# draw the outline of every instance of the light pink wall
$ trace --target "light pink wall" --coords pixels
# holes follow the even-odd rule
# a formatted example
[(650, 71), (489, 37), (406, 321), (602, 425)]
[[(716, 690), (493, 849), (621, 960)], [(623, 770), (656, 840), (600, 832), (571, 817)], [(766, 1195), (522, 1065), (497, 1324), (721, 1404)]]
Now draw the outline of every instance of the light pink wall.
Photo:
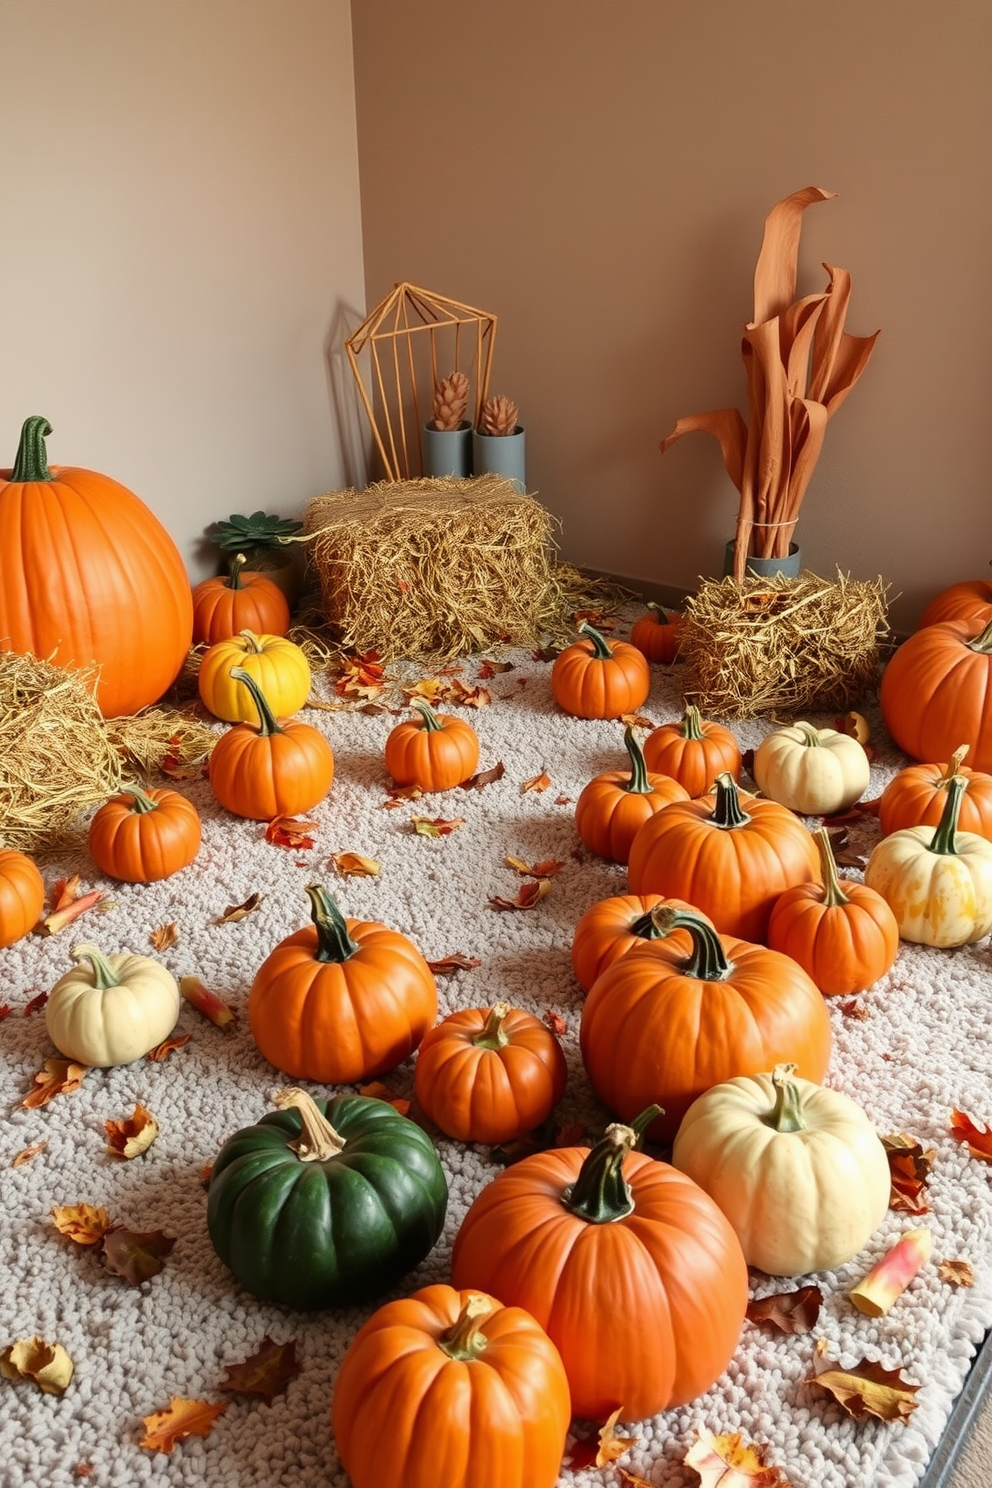
[(889, 580), (894, 622), (908, 625), (926, 598), (946, 582), (988, 573), (992, 380), (992, 197), (987, 184), (992, 121), (992, 22), (987, 0), (837, 0), (827, 8), (796, 0), (516, 0), (455, 6), (436, 0), (358, 0), (353, 13), (365, 267), (369, 307), (403, 279), (499, 314), (493, 388), (517, 398), (527, 430), (529, 484), (563, 521), (562, 551), (575, 561), (644, 581), (684, 588), (718, 570), (738, 500), (712, 439), (686, 437), (662, 459), (657, 444), (679, 416), (744, 400), (739, 331), (751, 314), (752, 277), (765, 214), (780, 197), (811, 183), (840, 193), (805, 213), (800, 290), (822, 289), (824, 259), (853, 272), (850, 332), (882, 331), (872, 364), (831, 425), (798, 532), (810, 567)]

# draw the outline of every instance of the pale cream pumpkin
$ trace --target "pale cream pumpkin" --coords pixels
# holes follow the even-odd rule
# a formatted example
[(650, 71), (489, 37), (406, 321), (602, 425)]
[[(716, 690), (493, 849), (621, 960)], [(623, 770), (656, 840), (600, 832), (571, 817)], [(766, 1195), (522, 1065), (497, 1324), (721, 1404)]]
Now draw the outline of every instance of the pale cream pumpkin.
[(163, 965), (149, 957), (131, 953), (103, 954), (95, 945), (83, 944), (74, 947), (71, 954), (77, 965), (57, 982), (46, 1001), (45, 1016), (49, 1035), (63, 1056), (88, 1066), (107, 1067), (131, 1063), (153, 1049), (171, 1033), (177, 1021), (181, 1000), (176, 980)]
[(689, 1107), (675, 1139), (671, 1161), (713, 1198), (735, 1229), (748, 1263), (774, 1276), (793, 1276), (834, 1269), (858, 1253), (885, 1216), (890, 1198), (890, 1171), (884, 1147), (864, 1110), (846, 1095), (795, 1076), (795, 1064), (781, 1064), (772, 1073), (731, 1079), (710, 1088)]
[(861, 797), (869, 784), (870, 765), (863, 745), (851, 735), (830, 729), (819, 729), (803, 721), (774, 730), (762, 741), (755, 753), (752, 773), (761, 793), (804, 816), (826, 815), (845, 810)]
[(944, 809), (938, 827), (924, 826), (899, 829), (880, 841), (869, 856), (863, 881), (883, 896), (893, 910), (902, 940), (938, 947), (953, 947), (973, 943), (992, 931), (992, 842), (974, 833), (957, 831), (961, 798), (967, 782), (957, 775), (948, 784)]

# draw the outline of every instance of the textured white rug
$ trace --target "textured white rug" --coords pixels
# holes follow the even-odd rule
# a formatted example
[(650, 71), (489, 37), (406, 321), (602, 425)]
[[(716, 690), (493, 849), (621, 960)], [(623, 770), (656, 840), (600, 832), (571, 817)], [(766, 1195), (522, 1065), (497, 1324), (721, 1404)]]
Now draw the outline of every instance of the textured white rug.
[[(382, 921), (410, 936), (431, 960), (457, 952), (481, 958), (479, 968), (437, 978), (442, 1014), (458, 1006), (486, 1006), (501, 996), (540, 1015), (551, 1009), (565, 1018), (570, 1081), (562, 1112), (598, 1132), (608, 1117), (589, 1092), (577, 1052), (581, 997), (568, 957), (573, 926), (592, 901), (626, 889), (625, 870), (576, 852), (572, 802), (593, 773), (625, 764), (620, 725), (565, 718), (551, 702), (548, 665), (516, 650), (513, 668), (488, 681), (492, 705), (466, 714), (482, 738), (481, 768), (504, 763), (504, 777), (480, 791), (455, 791), (388, 810), (382, 745), (394, 716), (308, 711), (334, 746), (337, 773), (329, 798), (310, 815), (320, 824), (312, 850), (289, 850), (266, 843), (260, 825), (230, 817), (214, 805), (205, 780), (182, 785), (204, 815), (204, 839), (197, 863), (157, 886), (124, 886), (101, 880), (84, 849), (42, 861), (46, 882), (77, 871), (85, 888), (106, 887), (114, 905), (49, 938), (31, 937), (0, 953), (0, 1000), (13, 1010), (0, 1024), (4, 1172), (0, 1238), (0, 1347), (33, 1334), (65, 1346), (75, 1363), (75, 1377), (63, 1397), (44, 1395), (28, 1382), (0, 1382), (0, 1480), (5, 1488), (64, 1488), (87, 1480), (106, 1488), (156, 1484), (260, 1488), (345, 1484), (330, 1429), (329, 1406), (335, 1374), (351, 1336), (373, 1308), (304, 1315), (261, 1304), (238, 1286), (210, 1247), (201, 1173), (230, 1133), (261, 1118), (283, 1080), (255, 1051), (243, 1011), (254, 972), (276, 942), (308, 921), (307, 882), (327, 883), (346, 914)], [(989, 944), (944, 953), (903, 946), (893, 971), (863, 998), (870, 1016), (859, 1022), (831, 1008), (836, 1046), (827, 1080), (864, 1104), (881, 1132), (907, 1131), (938, 1152), (929, 1187), (935, 1256), (887, 1317), (871, 1321), (851, 1308), (846, 1290), (913, 1220), (891, 1212), (862, 1255), (838, 1273), (816, 1277), (826, 1301), (814, 1334), (786, 1337), (746, 1323), (732, 1366), (705, 1397), (625, 1433), (640, 1438), (622, 1464), (660, 1487), (697, 1481), (681, 1462), (697, 1431), (739, 1431), (763, 1445), (796, 1488), (908, 1488), (922, 1474), (981, 1335), (992, 1323), (992, 1172), (949, 1136), (951, 1107), (992, 1118)], [(68, 969), (70, 946), (93, 938), (105, 949), (151, 953), (150, 933), (175, 921), (180, 939), (160, 957), (176, 975), (194, 973), (240, 1011), (234, 1033), (221, 1032), (184, 1004), (177, 1031), (193, 1038), (166, 1061), (88, 1073), (80, 1089), (34, 1111), (21, 1104), (51, 1047), (41, 1013), (23, 1009)], [(162, 1228), (177, 1241), (160, 1274), (132, 1289), (56, 1232), (49, 1211), (81, 1202), (104, 1206), (113, 1221), (144, 1231)], [(815, 1341), (822, 1336), (833, 1357), (849, 1367), (867, 1355), (923, 1386), (908, 1424), (855, 1423), (808, 1383)], [(437, 1140), (451, 1193), (444, 1236), (403, 1289), (448, 1278), (451, 1244), (469, 1201), (497, 1171), (486, 1150)], [(301, 1372), (270, 1404), (220, 1391), (227, 1366), (252, 1355), (266, 1334), (278, 1343), (295, 1339)], [(230, 1403), (208, 1438), (183, 1440), (169, 1456), (140, 1448), (143, 1418), (166, 1408), (174, 1395)], [(513, 897), (521, 883), (504, 859), (565, 860), (548, 896), (529, 912), (499, 913), (486, 905), (490, 895)], [(144, 1156), (126, 1163), (107, 1155), (104, 1122), (129, 1117), (137, 1101), (155, 1114), (161, 1135)], [(658, 722), (681, 716), (678, 673), (659, 668), (645, 713)], [(329, 859), (343, 849), (380, 860), (379, 878), (341, 878)], [(437, 840), (414, 835), (408, 823), (413, 814), (466, 818), (463, 827)], [(939, 1281), (935, 1262), (946, 1257), (970, 1261), (976, 1283), (970, 1291)], [(869, 794), (876, 795), (902, 760), (880, 742)], [(239, 923), (217, 924), (218, 915), (257, 891), (261, 907)], [(615, 1471), (563, 1471), (562, 1483), (614, 1483)], [(398, 1096), (412, 1093), (412, 1061), (387, 1078)], [(870, 849), (878, 825), (871, 818), (854, 833), (854, 845)], [(738, 729), (744, 747), (756, 745), (769, 726), (759, 723)], [(553, 783), (543, 794), (520, 789), (544, 769)], [(12, 1167), (16, 1153), (43, 1140), (35, 1160)], [(779, 1286), (752, 1272), (756, 1296)], [(462, 680), (475, 686), (478, 663), (466, 662)]]

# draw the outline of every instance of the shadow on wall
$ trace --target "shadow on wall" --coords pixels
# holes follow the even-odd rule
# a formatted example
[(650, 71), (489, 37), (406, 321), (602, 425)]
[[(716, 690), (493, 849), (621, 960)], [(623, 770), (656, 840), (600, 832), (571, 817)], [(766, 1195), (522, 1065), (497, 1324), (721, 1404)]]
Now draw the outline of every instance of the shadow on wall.
[(338, 300), (324, 344), (325, 363), (331, 415), (337, 429), (347, 486), (359, 490), (368, 485), (372, 443), (369, 422), (344, 344), (365, 318), (364, 313)]

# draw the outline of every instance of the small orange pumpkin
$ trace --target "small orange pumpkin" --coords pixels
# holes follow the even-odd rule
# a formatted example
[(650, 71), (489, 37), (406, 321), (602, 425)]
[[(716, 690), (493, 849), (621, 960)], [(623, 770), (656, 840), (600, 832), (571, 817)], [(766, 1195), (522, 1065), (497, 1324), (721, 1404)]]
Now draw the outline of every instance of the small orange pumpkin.
[(656, 910), (662, 908), (693, 909), (683, 900), (666, 898), (659, 894), (626, 894), (608, 897), (593, 904), (582, 916), (575, 927), (571, 949), (571, 958), (576, 977), (584, 991), (588, 992), (600, 975), (617, 960), (629, 951), (671, 937), (674, 955), (687, 956), (691, 950), (691, 943), (686, 932), (667, 928), (659, 920)]
[(193, 588), (193, 643), (211, 645), (234, 636), (247, 628), (253, 632), (285, 637), (290, 623), (290, 608), (285, 594), (271, 580), (260, 573), (245, 570), (246, 556), (239, 553), (234, 557), (229, 575), (221, 575), (203, 580)]
[(666, 775), (648, 772), (641, 747), (632, 728), (628, 724), (624, 733), (624, 741), (631, 765), (630, 773), (618, 770), (604, 772), (594, 777), (583, 789), (576, 803), (575, 820), (579, 836), (585, 846), (596, 855), (615, 862), (626, 864), (635, 834), (647, 819), (675, 800), (688, 800), (688, 793), (677, 781)]
[(721, 724), (703, 720), (697, 705), (687, 704), (682, 721), (662, 724), (652, 730), (645, 739), (644, 754), (648, 769), (671, 776), (683, 786), (690, 797), (698, 797), (710, 790), (719, 774), (727, 772), (739, 781), (742, 767), (742, 754), (737, 740), (731, 731)]
[(922, 629), (930, 625), (951, 620), (980, 618), (983, 625), (992, 615), (992, 582), (982, 579), (953, 583), (941, 591), (928, 602), (920, 616), (916, 629)]
[(90, 824), (88, 842), (90, 852), (99, 869), (110, 878), (126, 882), (145, 883), (164, 879), (192, 863), (198, 852), (201, 839), (201, 823), (195, 806), (177, 791), (165, 788), (143, 790), (133, 785), (99, 807)]
[(414, 785), (426, 793), (445, 791), (459, 785), (473, 775), (478, 764), (479, 742), (474, 729), (466, 721), (446, 715), (435, 714), (425, 701), (413, 700), (421, 718), (401, 722), (392, 729), (385, 743), (385, 762), (393, 781), (400, 786)]
[(958, 829), (992, 839), (992, 774), (969, 769), (962, 763), (968, 751), (968, 745), (960, 745), (946, 764), (921, 764), (905, 767), (890, 780), (883, 791), (878, 804), (879, 821), (883, 835), (912, 826), (936, 826), (941, 819), (950, 783), (958, 775), (965, 781), (959, 813)]
[(630, 641), (651, 662), (665, 664), (673, 663), (678, 657), (681, 638), (682, 617), (678, 614), (668, 614), (657, 605), (649, 602), (647, 614), (639, 618), (632, 627)]
[(40, 872), (31, 858), (22, 852), (12, 849), (0, 849), (0, 949), (9, 946), (31, 931), (40, 917), (44, 906), (45, 894), (44, 885)]
[(650, 668), (642, 652), (629, 642), (605, 640), (603, 636), (584, 621), (578, 628), (584, 638), (559, 652), (552, 667), (551, 686), (554, 698), (563, 711), (576, 717), (591, 719), (615, 718), (638, 709), (645, 701), (650, 690)]
[(208, 770), (211, 788), (219, 803), (234, 814), (258, 820), (270, 820), (279, 815), (291, 816), (311, 809), (328, 794), (334, 775), (333, 751), (322, 734), (314, 727), (296, 718), (277, 721), (263, 691), (248, 671), (235, 667), (230, 675), (247, 689), (259, 719), (259, 724), (242, 723), (234, 726), (218, 740), (209, 757)]

